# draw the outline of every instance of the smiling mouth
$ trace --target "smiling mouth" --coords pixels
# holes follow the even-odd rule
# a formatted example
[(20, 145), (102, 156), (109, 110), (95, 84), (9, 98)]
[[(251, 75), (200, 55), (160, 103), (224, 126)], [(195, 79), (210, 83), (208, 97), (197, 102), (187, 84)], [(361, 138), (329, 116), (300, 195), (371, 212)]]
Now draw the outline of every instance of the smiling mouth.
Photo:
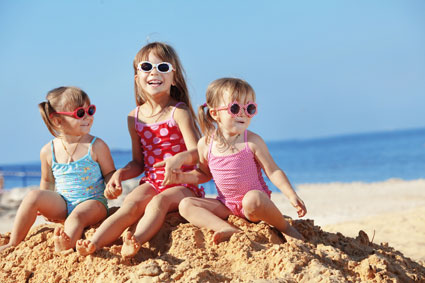
[(162, 81), (154, 80), (153, 81), (149, 81), (148, 84), (148, 85), (153, 86), (160, 86), (162, 83)]

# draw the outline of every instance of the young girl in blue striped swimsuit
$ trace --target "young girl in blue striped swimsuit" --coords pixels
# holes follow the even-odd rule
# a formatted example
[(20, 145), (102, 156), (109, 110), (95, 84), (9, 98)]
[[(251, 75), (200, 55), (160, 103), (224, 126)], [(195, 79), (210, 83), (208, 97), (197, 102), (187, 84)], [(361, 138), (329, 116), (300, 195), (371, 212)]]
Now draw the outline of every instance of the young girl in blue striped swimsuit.
[(107, 201), (104, 195), (105, 183), (115, 171), (115, 166), (108, 147), (102, 140), (89, 134), (93, 121), (96, 109), (85, 92), (75, 87), (59, 87), (49, 92), (46, 101), (39, 104), (40, 113), (49, 130), (55, 138), (41, 149), (40, 155), (42, 176), (41, 175), (40, 190), (32, 190), (25, 196), (17, 212), (9, 243), (0, 247), (0, 251), (18, 245), (25, 237), (39, 214), (54, 222), (60, 222), (64, 223), (54, 229), (54, 243), (56, 252), (74, 248), (77, 240), (81, 238), (84, 228), (97, 223), (105, 218), (108, 210)]

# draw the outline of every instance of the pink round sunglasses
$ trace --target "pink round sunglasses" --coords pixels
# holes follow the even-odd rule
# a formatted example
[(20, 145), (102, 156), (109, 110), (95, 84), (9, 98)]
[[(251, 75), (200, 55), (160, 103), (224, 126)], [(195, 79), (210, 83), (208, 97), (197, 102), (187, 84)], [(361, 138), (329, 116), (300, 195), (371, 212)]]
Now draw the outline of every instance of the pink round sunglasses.
[(250, 118), (251, 118), (257, 114), (257, 104), (254, 102), (248, 102), (247, 104), (243, 105), (240, 104), (236, 101), (233, 102), (228, 104), (228, 106), (224, 106), (219, 108), (215, 108), (215, 110), (227, 110), (229, 114), (233, 117), (238, 116), (242, 110), (243, 109), (245, 110), (245, 114)]

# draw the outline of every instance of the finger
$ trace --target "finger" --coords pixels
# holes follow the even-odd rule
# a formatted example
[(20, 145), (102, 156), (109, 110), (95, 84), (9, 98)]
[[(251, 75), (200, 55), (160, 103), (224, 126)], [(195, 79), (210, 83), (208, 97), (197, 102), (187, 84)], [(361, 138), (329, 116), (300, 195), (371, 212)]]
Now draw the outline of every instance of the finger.
[(163, 166), (167, 163), (164, 161), (160, 161), (162, 162), (155, 163), (153, 166), (154, 168), (163, 167), (165, 167)]
[(104, 194), (107, 199), (113, 199), (113, 195), (112, 194), (109, 190), (105, 190)]

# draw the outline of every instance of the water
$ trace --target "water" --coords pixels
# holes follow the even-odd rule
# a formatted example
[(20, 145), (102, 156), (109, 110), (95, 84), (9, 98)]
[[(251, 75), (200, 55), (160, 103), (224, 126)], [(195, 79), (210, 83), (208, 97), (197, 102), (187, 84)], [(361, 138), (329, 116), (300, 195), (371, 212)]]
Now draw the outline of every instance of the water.
[[(373, 182), (382, 181), (392, 178), (411, 180), (425, 177), (425, 128), (421, 129), (405, 130), (349, 135), (317, 139), (271, 142), (267, 143), (271, 154), (278, 166), (284, 170), (293, 185), (308, 183), (348, 182), (360, 181), (365, 182)], [(32, 185), (38, 185), (40, 177), (40, 163), (29, 163), (28, 164), (6, 165), (0, 166), (0, 170), (5, 176), (5, 189)], [(117, 168), (123, 167), (131, 159), (131, 151), (112, 150), (112, 154)], [(204, 185), (208, 193), (214, 193), (214, 183)], [(278, 190), (267, 180), (268, 185), (274, 191)], [(21, 176), (11, 176), (12, 172), (18, 172)]]

